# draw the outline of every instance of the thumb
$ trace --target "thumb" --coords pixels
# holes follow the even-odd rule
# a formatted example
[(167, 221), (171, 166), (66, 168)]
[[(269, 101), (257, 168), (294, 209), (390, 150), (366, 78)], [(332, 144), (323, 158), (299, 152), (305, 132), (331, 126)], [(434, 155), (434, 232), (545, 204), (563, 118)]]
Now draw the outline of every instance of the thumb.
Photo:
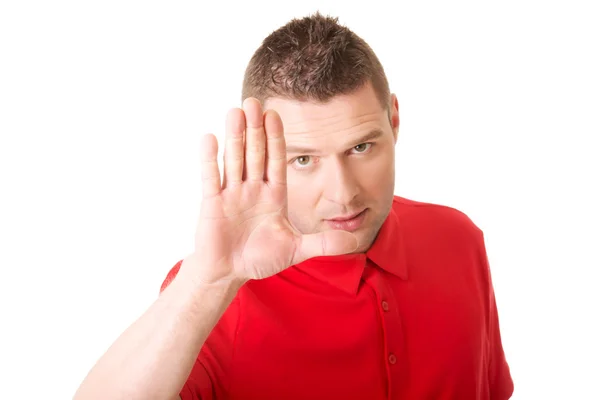
[(292, 264), (297, 264), (310, 258), (321, 256), (329, 256), (345, 254), (355, 251), (358, 247), (358, 240), (352, 233), (341, 230), (331, 230), (316, 233), (300, 235), (296, 239), (296, 250), (292, 260)]

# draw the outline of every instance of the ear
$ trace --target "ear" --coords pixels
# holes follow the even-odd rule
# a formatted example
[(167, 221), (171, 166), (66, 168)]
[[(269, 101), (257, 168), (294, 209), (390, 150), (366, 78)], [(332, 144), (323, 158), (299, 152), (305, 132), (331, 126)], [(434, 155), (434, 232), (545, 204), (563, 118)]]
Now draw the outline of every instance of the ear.
[(390, 97), (390, 121), (393, 132), (394, 140), (395, 144), (397, 141), (400, 121), (399, 116), (399, 105), (398, 100), (396, 95), (392, 93)]

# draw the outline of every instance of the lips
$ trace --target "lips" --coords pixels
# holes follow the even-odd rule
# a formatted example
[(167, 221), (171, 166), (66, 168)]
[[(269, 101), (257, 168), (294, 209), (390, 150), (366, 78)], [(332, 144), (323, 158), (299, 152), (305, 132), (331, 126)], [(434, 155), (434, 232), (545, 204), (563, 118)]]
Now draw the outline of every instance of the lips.
[(327, 221), (341, 222), (350, 220), (356, 217), (364, 211), (366, 210), (362, 210), (352, 214), (348, 214), (344, 216), (340, 216), (333, 218), (327, 219)]
[(347, 214), (343, 216), (338, 216), (334, 218), (325, 220), (328, 225), (333, 229), (340, 230), (350, 231), (350, 232), (358, 230), (361, 226), (364, 220), (367, 209), (360, 212), (351, 214)]

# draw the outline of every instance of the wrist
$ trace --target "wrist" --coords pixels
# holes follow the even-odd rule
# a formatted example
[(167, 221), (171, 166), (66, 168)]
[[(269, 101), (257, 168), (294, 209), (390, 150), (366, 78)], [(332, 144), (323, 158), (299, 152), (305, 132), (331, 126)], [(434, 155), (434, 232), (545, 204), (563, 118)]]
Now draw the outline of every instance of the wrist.
[(184, 259), (179, 271), (173, 282), (178, 281), (181, 288), (185, 290), (190, 290), (195, 293), (202, 291), (211, 290), (225, 293), (230, 292), (236, 293), (248, 280), (236, 276), (231, 273), (233, 269), (215, 265), (204, 265), (198, 258), (196, 254), (192, 254)]

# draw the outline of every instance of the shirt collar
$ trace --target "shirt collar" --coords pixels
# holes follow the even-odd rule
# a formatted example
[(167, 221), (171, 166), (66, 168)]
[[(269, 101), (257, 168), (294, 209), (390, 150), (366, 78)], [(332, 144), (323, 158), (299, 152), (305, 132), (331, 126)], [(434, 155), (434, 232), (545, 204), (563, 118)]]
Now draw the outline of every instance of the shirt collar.
[(373, 244), (366, 253), (316, 257), (312, 258), (294, 266), (297, 269), (317, 279), (328, 283), (350, 294), (356, 294), (368, 259), (378, 267), (404, 280), (409, 279), (405, 254), (404, 239), (402, 235), (399, 218), (396, 212), (392, 207)]

